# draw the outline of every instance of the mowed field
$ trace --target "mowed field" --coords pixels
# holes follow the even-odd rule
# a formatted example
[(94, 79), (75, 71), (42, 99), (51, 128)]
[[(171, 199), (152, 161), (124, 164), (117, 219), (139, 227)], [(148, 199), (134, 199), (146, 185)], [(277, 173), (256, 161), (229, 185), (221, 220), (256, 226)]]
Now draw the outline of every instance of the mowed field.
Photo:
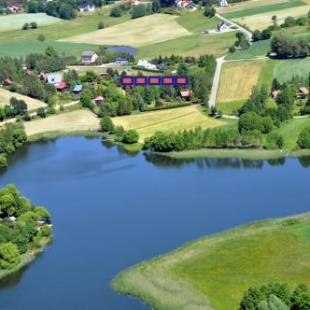
[(46, 118), (24, 123), (26, 134), (29, 136), (40, 134), (56, 132), (64, 132), (68, 133), (72, 132), (94, 130), (99, 130), (99, 120), (93, 113), (88, 110), (75, 110), (77, 111), (68, 112), (57, 115), (51, 116)]
[(0, 88), (0, 106), (8, 105), (10, 101), (11, 98), (14, 97), (18, 99), (23, 100), (25, 101), (28, 107), (28, 111), (31, 111), (36, 110), (41, 107), (46, 107), (46, 104), (43, 102), (39, 100), (35, 99), (15, 93), (9, 91), (3, 88)]
[(191, 33), (179, 24), (176, 21), (176, 16), (164, 14), (156, 14), (132, 20), (105, 29), (79, 35), (64, 39), (64, 41), (79, 43), (103, 44), (110, 45), (125, 45), (137, 47), (169, 40), (190, 35)]
[(252, 0), (232, 5), (226, 8), (220, 8), (218, 11), (226, 17), (232, 19), (236, 22), (242, 25), (246, 25), (253, 30), (258, 29), (263, 29), (272, 24), (272, 16), (276, 15), (279, 24), (281, 24), (287, 16), (291, 16), (296, 17), (301, 16), (305, 16), (310, 8), (310, 0)]
[(43, 13), (37, 13), (35, 14), (13, 14), (5, 16), (1, 16), (0, 19), (0, 32), (5, 31), (19, 29), (21, 29), (24, 24), (27, 23), (35, 22), (37, 23), (39, 27), (50, 25), (61, 21), (62, 20), (55, 17), (49, 16)]
[(254, 86), (256, 86), (261, 74), (262, 70), (266, 63), (266, 60), (258, 60), (254, 61), (239, 61), (227, 63), (224, 64), (222, 69), (219, 88), (216, 101), (221, 103), (245, 99), (249, 97)]
[(310, 213), (293, 218), (278, 220), (262, 221), (215, 235), (197, 240), (169, 254), (144, 262), (129, 269), (118, 275), (113, 282), (113, 287), (120, 292), (136, 296), (142, 299), (158, 309), (197, 309), (205, 310), (214, 309), (219, 310), (238, 309), (238, 305), (245, 291), (252, 286), (260, 286), (272, 282), (288, 283), (290, 289), (302, 283), (310, 286)]
[(225, 121), (217, 120), (208, 117), (201, 112), (197, 106), (189, 106), (180, 108), (168, 109), (140, 114), (112, 118), (115, 126), (123, 126), (125, 130), (134, 129), (138, 131), (140, 137), (140, 141), (142, 141), (146, 138), (152, 136), (157, 131), (168, 131), (175, 132), (186, 129), (192, 129), (199, 126), (203, 128), (208, 128), (225, 125)]

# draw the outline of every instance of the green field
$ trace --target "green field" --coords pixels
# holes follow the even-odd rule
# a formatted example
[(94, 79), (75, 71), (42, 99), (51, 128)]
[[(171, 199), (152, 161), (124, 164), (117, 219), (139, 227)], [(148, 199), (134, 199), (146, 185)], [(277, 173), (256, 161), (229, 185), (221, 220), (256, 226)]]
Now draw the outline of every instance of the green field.
[(310, 57), (302, 59), (287, 60), (275, 61), (274, 72), (274, 77), (278, 79), (281, 82), (285, 82), (291, 79), (295, 76), (300, 76), (305, 78), (309, 75), (310, 69)]
[(306, 5), (304, 4), (307, 4), (300, 0), (293, 0), (295, 1), (291, 1), (269, 5), (250, 8), (234, 12), (223, 14), (225, 18), (231, 19), (243, 17), (248, 16), (276, 11)]
[(237, 101), (222, 102), (216, 103), (216, 105), (219, 111), (226, 115), (236, 115), (238, 111), (245, 102), (245, 100), (235, 100)]
[(67, 42), (51, 41), (47, 41), (41, 42), (38, 41), (34, 42), (29, 42), (13, 43), (1, 44), (0, 56), (23, 57), (31, 53), (44, 53), (45, 49), (49, 46), (53, 47), (59, 54), (65, 54), (79, 56), (82, 51), (88, 49), (97, 49), (97, 45), (87, 44), (71, 43)]
[(165, 56), (169, 56), (172, 54), (186, 56), (198, 56), (206, 54), (213, 54), (216, 56), (221, 56), (226, 54), (228, 49), (235, 41), (235, 33), (226, 33), (219, 35), (201, 35), (197, 34), (163, 42), (142, 47), (138, 49), (139, 56), (142, 58), (151, 58), (160, 55)]
[(61, 21), (60, 19), (50, 16), (47, 15), (43, 13), (39, 13), (35, 14), (14, 14), (0, 17), (0, 32), (5, 31), (12, 30), (21, 29), (24, 24), (27, 23), (35, 22), (39, 25), (37, 26), (40, 27), (50, 25)]
[(271, 282), (281, 282), (288, 283), (291, 288), (301, 283), (310, 285), (310, 213), (296, 217), (277, 220), (263, 221), (248, 225), (209, 237), (203, 238), (186, 245), (176, 251), (152, 260), (144, 262), (119, 274), (113, 281), (113, 287), (120, 292), (137, 296), (158, 309), (214, 309), (219, 310), (236, 309), (243, 294), (250, 286), (259, 286)]
[(263, 41), (258, 41), (253, 43), (247, 50), (238, 51), (232, 54), (227, 56), (226, 59), (230, 60), (249, 59), (265, 56), (269, 53), (270, 49), (270, 40), (261, 40)]

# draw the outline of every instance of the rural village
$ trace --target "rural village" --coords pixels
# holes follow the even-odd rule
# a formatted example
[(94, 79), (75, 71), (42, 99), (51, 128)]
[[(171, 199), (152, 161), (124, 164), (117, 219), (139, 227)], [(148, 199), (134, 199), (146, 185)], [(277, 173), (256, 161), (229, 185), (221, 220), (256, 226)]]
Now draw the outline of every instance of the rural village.
[[(265, 159), (272, 165), (283, 165), (286, 158), (299, 158), (304, 168), (309, 168), (310, 144), (310, 0), (45, 0), (0, 0), (0, 168), (5, 176), (28, 144), (36, 146), (38, 141), (55, 141), (62, 136), (82, 136), (98, 138), (105, 147), (115, 146), (130, 156), (143, 156), (156, 167), (164, 170), (170, 164), (180, 168), (199, 159), (198, 165), (215, 168), (206, 159), (218, 159), (218, 167), (227, 159), (232, 166), (244, 159), (243, 168), (253, 167)], [(309, 235), (309, 213), (299, 216), (250, 224), (224, 233), (225, 225), (207, 233), (219, 233), (188, 244), (174, 252), (126, 269), (141, 260), (138, 255), (121, 266), (125, 270), (109, 279), (112, 288), (117, 292), (139, 298), (156, 309), (173, 309), (310, 310)], [(31, 203), (14, 185), (10, 184), (0, 189), (0, 281), (24, 268), (53, 241), (52, 233), (55, 225), (48, 210)], [(121, 84), (123, 77), (145, 77), (145, 81), (158, 81), (148, 86)], [(88, 173), (77, 171), (74, 177), (90, 178), (103, 171), (112, 175), (113, 168), (105, 167)], [(164, 77), (173, 78), (180, 77), (187, 81), (184, 86), (162, 83)], [(155, 250), (147, 253), (144, 259), (163, 253)], [(270, 261), (274, 264), (269, 272), (262, 267)], [(122, 171), (133, 165), (128, 164), (114, 170)], [(175, 178), (177, 188), (181, 174)], [(94, 221), (97, 215), (88, 211)], [(138, 188), (141, 182), (133, 178)], [(240, 263), (232, 258), (239, 256)], [(79, 225), (84, 225), (81, 216)], [(221, 193), (210, 195), (220, 197)], [(109, 188), (110, 184), (100, 185)]]

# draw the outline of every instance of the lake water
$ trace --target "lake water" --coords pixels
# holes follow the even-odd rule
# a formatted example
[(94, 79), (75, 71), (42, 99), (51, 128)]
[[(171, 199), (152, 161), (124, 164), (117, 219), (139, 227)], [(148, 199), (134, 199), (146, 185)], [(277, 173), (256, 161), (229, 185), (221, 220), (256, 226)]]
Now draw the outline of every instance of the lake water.
[(271, 217), (280, 217), (309, 211), (310, 159), (291, 159), (271, 161), (243, 161), (235, 159), (203, 159), (188, 161), (177, 161), (140, 154), (130, 156), (113, 147), (104, 147), (98, 138), (66, 137), (57, 140), (32, 144), (19, 152), (9, 167), (0, 177), (1, 186), (14, 182), (21, 191), (35, 203), (47, 207), (51, 212), (55, 227), (53, 244), (26, 269), (9, 280), (2, 283), (0, 294), (0, 309), (21, 310), (64, 309), (68, 310), (105, 309), (148, 309), (136, 299), (116, 294), (110, 289), (110, 282), (119, 271), (141, 261), (172, 250), (186, 242), (205, 235), (221, 231), (243, 223)]
[(107, 47), (107, 51), (119, 53), (125, 53), (129, 54), (133, 56), (136, 56), (137, 54), (137, 49), (133, 48), (134, 47), (124, 46), (113, 46), (108, 48)]

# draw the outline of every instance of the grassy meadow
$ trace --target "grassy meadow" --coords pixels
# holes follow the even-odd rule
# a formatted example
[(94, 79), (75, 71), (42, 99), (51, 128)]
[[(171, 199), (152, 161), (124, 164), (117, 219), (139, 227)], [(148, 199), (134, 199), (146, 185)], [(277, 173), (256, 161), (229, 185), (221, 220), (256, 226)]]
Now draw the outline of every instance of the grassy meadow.
[(176, 22), (176, 16), (164, 14), (153, 14), (155, 15), (146, 16), (141, 18), (135, 19), (107, 28), (88, 33), (86, 33), (64, 39), (65, 41), (79, 43), (87, 42), (92, 44), (119, 45), (127, 45), (137, 47), (169, 40), (190, 35), (190, 32)]
[(249, 97), (253, 88), (257, 84), (263, 68), (266, 64), (266, 60), (255, 60), (253, 61), (240, 61), (226, 63), (223, 65), (217, 97), (217, 101), (222, 103), (227, 102), (240, 101), (238, 100), (246, 99)]
[(31, 111), (36, 110), (41, 107), (46, 107), (46, 104), (43, 102), (39, 100), (35, 99), (16, 93), (11, 92), (3, 88), (0, 88), (0, 106), (8, 105), (10, 101), (11, 98), (14, 97), (20, 100), (24, 100), (26, 103), (28, 107), (28, 111)]
[(225, 122), (221, 120), (216, 120), (207, 116), (196, 106), (189, 106), (185, 107), (171, 109), (167, 109), (151, 112), (146, 112), (142, 114), (136, 114), (128, 116), (115, 117), (112, 119), (115, 126), (123, 126), (125, 130), (134, 129), (138, 131), (141, 143), (146, 138), (152, 136), (157, 131), (171, 131), (175, 132), (187, 129), (192, 129), (199, 126), (203, 128), (208, 128), (225, 125)]
[(27, 23), (35, 22), (37, 23), (39, 27), (50, 25), (61, 21), (61, 19), (55, 17), (49, 16), (43, 13), (37, 13), (35, 14), (13, 14), (5, 16), (1, 16), (0, 19), (0, 32), (11, 30), (21, 29), (24, 24)]
[(173, 252), (135, 266), (119, 274), (113, 281), (113, 287), (120, 292), (137, 296), (157, 309), (215, 309), (219, 310), (236, 309), (243, 294), (250, 286), (257, 286), (276, 281), (288, 283), (291, 288), (301, 283), (310, 284), (310, 271), (309, 267), (310, 253), (310, 214), (305, 214), (300, 216), (278, 220), (267, 220), (247, 225), (222, 233), (194, 241)]

